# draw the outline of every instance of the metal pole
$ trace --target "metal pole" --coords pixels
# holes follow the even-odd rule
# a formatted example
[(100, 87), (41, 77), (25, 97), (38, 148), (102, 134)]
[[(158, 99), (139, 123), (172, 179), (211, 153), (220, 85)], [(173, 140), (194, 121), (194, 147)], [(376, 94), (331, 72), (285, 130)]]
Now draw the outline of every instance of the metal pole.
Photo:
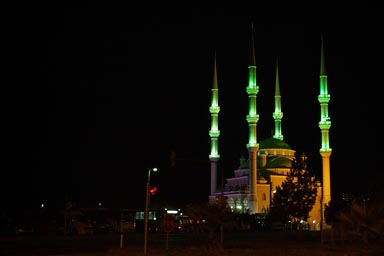
[(149, 203), (150, 199), (149, 195), (150, 181), (150, 175), (152, 170), (156, 172), (157, 170), (157, 168), (153, 168), (148, 170), (148, 173), (146, 187), (146, 197), (145, 208), (144, 227), (144, 256), (147, 256), (147, 250), (148, 232), (148, 221)]
[(123, 248), (123, 239), (124, 241), (123, 234), (123, 228), (122, 224), (123, 216), (123, 210), (121, 210), (120, 221), (120, 248)]
[[(147, 244), (148, 236), (148, 220), (149, 202), (149, 173), (148, 175), (148, 179), (146, 185), (146, 199), (145, 208), (144, 225), (144, 256), (147, 256)], [(150, 174), (150, 171), (149, 172)]]

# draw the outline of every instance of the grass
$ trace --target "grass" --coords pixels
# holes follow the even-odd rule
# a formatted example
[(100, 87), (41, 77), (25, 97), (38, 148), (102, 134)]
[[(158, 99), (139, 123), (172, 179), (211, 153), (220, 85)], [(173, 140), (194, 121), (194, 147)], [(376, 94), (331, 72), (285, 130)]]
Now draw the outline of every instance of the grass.
[[(384, 255), (384, 248), (378, 240), (372, 243), (370, 249), (364, 250), (361, 243), (357, 241), (350, 241), (321, 243), (319, 236), (312, 233), (301, 234), (296, 232), (285, 232), (283, 233), (261, 233), (254, 235), (246, 235), (224, 240), (224, 246), (209, 247), (205, 241), (198, 245), (191, 245), (175, 246), (169, 245), (168, 248), (159, 246), (149, 247), (147, 255), (150, 256), (252, 256), (307, 256), (358, 256), (356, 255), (373, 256)], [(104, 256), (121, 256), (125, 255), (136, 256), (143, 256), (143, 247), (128, 247), (126, 248), (112, 248), (105, 253)], [(151, 238), (156, 240), (156, 237)]]
[[(358, 249), (346, 248), (342, 249), (322, 248), (323, 249), (313, 248), (291, 247), (283, 247), (279, 245), (268, 248), (230, 248), (210, 250), (205, 247), (196, 247), (172, 248), (167, 250), (158, 248), (148, 251), (148, 255), (155, 256), (308, 256), (354, 256), (367, 255), (374, 256), (383, 255), (383, 252), (365, 252), (365, 253)], [(143, 252), (142, 248), (127, 248), (123, 249), (112, 249), (102, 255), (109, 256), (121, 256), (125, 255), (136, 256), (142, 256)]]
[[(222, 247), (217, 240), (215, 246), (209, 246), (207, 233), (170, 233), (168, 237), (163, 233), (149, 233), (148, 242), (147, 256), (252, 256), (333, 256), (384, 256), (384, 244), (382, 240), (370, 240), (369, 249), (364, 249), (361, 240), (332, 240), (328, 237), (328, 241), (322, 243), (318, 232), (303, 232), (287, 231), (273, 232), (240, 232), (224, 233)], [(100, 234), (81, 236), (37, 236), (15, 237), (3, 237), (0, 241), (0, 251), (5, 255), (35, 255), (78, 256), (143, 256), (143, 233), (131, 233), (123, 236), (123, 241), (120, 234)], [(121, 240), (124, 248), (120, 248)]]

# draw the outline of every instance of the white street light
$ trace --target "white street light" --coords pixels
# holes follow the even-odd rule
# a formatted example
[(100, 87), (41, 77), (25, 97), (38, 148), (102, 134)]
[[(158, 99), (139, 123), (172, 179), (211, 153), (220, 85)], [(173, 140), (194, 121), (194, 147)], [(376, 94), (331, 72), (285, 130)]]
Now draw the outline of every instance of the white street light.
[(148, 170), (147, 180), (146, 185), (146, 194), (145, 207), (144, 226), (144, 256), (147, 256), (147, 249), (148, 231), (148, 215), (150, 198), (149, 194), (150, 186), (150, 177), (151, 171), (157, 172), (158, 169), (157, 168), (153, 168)]

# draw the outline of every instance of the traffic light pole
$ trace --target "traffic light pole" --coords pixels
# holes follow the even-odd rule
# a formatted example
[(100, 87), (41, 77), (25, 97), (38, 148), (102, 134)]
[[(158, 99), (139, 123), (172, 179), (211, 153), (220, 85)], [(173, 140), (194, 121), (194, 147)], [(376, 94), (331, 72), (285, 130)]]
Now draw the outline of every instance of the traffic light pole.
[[(147, 252), (148, 230), (148, 221), (149, 203), (149, 199), (150, 201), (149, 194), (149, 178), (146, 184), (146, 199), (145, 208), (144, 225), (144, 256), (147, 256)], [(150, 174), (150, 171), (149, 172)]]
[(150, 198), (149, 194), (150, 182), (150, 177), (151, 171), (157, 172), (157, 168), (153, 168), (148, 170), (148, 173), (146, 185), (146, 192), (145, 207), (144, 226), (144, 256), (147, 256), (147, 250), (148, 232), (148, 223), (149, 205)]

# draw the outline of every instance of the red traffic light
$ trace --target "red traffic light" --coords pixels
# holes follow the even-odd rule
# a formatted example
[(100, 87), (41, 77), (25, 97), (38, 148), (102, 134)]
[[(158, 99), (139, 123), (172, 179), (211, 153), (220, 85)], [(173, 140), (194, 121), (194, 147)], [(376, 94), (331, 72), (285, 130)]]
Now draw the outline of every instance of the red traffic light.
[(154, 195), (156, 193), (157, 189), (157, 187), (154, 187), (150, 189), (151, 196), (152, 195)]

